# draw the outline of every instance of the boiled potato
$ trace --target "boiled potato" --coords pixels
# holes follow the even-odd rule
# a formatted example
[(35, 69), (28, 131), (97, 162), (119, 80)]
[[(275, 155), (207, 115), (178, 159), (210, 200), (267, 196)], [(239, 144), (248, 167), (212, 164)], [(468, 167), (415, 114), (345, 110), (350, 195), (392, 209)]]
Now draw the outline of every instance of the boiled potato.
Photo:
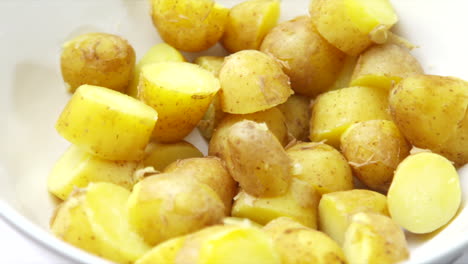
[(407, 78), (400, 82), (390, 95), (389, 103), (392, 115), (398, 127), (411, 144), (419, 148), (426, 149), (442, 154), (458, 166), (460, 166), (468, 162), (468, 139), (466, 131), (468, 130), (468, 82), (456, 78), (430, 75), (416, 75)]
[(388, 207), (393, 220), (407, 230), (414, 233), (429, 233), (441, 227), (449, 222), (455, 215), (461, 203), (461, 190), (458, 173), (450, 161), (443, 157), (437, 154), (427, 152), (423, 152), (409, 156), (404, 160), (400, 164), (395, 172), (393, 181), (388, 192)]
[(194, 63), (207, 70), (211, 72), (216, 76), (218, 76), (223, 63), (224, 63), (224, 57), (216, 56), (201, 56), (197, 58), (196, 58), (194, 62)]
[(363, 86), (374, 87), (389, 90), (396, 84), (408, 76), (419, 74), (423, 74), (423, 70), (416, 58), (412, 56), (408, 49), (394, 44), (384, 44), (382, 45), (377, 45), (370, 48), (360, 55), (355, 68), (351, 79), (350, 86)]
[(135, 264), (174, 264), (178, 253), (183, 246), (185, 242), (187, 236), (181, 236), (179, 237), (173, 238), (159, 244), (146, 253), (135, 262)]
[(363, 183), (374, 190), (386, 193), (392, 181), (394, 172), (400, 162), (410, 154), (411, 145), (405, 139), (393, 121), (383, 120), (371, 120), (357, 123), (349, 127), (341, 137), (341, 148), (342, 152), (348, 161), (355, 174), (354, 175)]
[(158, 118), (158, 114), (155, 110), (141, 102), (133, 98), (115, 91), (102, 87), (87, 85), (82, 85), (76, 91), (62, 112), (56, 124), (56, 129), (60, 135), (78, 147), (104, 159), (115, 160), (138, 160), (142, 158), (144, 154), (144, 150), (150, 139), (153, 129)]
[(287, 217), (282, 217), (268, 223), (264, 228), (266, 233), (273, 237), (275, 247), (280, 255), (283, 264), (311, 263), (322, 264), (341, 264), (347, 262), (344, 253), (338, 244), (322, 232), (314, 230), (302, 225)]
[(310, 107), (311, 101), (308, 97), (300, 95), (291, 95), (285, 103), (278, 105), (277, 107), (282, 113), (286, 122), (288, 133), (293, 137), (298, 140), (306, 140), (308, 136), (309, 132), (309, 128), (310, 114), (311, 110)]
[(329, 42), (336, 47), (349, 55), (355, 56), (358, 55), (373, 43), (383, 44), (387, 39), (389, 29), (399, 20), (388, 0), (312, 0), (309, 9), (312, 20), (319, 33)]
[(339, 149), (341, 134), (351, 125), (357, 122), (371, 120), (392, 120), (388, 109), (388, 101), (387, 92), (375, 88), (365, 87), (350, 87), (342, 89), (331, 91), (323, 94), (318, 97), (313, 106), (310, 123), (310, 139), (313, 141), (319, 141), (326, 140), (326, 143)]
[(221, 42), (225, 49), (232, 53), (244, 50), (253, 49), (258, 50), (265, 36), (277, 23), (280, 13), (280, 0), (247, 0), (231, 8), (228, 18), (224, 34), (221, 40)]
[(124, 188), (110, 183), (91, 183), (87, 188), (71, 196), (62, 204), (58, 207), (55, 215), (51, 222), (51, 229), (54, 234), (61, 239), (71, 244), (96, 255), (101, 256), (118, 263), (131, 263), (147, 252), (150, 248), (132, 229), (128, 222), (125, 205), (130, 194), (130, 192)]
[(327, 90), (335, 80), (342, 67), (345, 55), (339, 50), (323, 39), (314, 27), (309, 16), (301, 16), (289, 21), (281, 23), (275, 27), (267, 34), (262, 43), (260, 50), (275, 57), (284, 64), (283, 71), (290, 77), (292, 89), (296, 92), (311, 97), (315, 97), (319, 94)]
[(87, 152), (73, 145), (71, 145), (55, 164), (48, 177), (47, 185), (50, 192), (59, 198), (63, 200), (67, 199), (74, 189), (86, 187), (90, 182), (110, 182), (126, 188), (130, 190), (133, 186), (134, 181), (133, 176), (138, 163), (131, 161), (111, 161), (102, 159)]
[(237, 114), (246, 114), (265, 110), (285, 102), (293, 92), (290, 87), (289, 77), (282, 71), (282, 65), (272, 57), (259, 51), (251, 50), (244, 50), (226, 57), (224, 64), (220, 71), (219, 78), (221, 85), (221, 90), (220, 94), (222, 109), (225, 112)]
[(178, 160), (189, 158), (199, 157), (203, 157), (203, 154), (195, 146), (188, 142), (184, 141), (166, 144), (162, 143), (152, 142), (147, 146), (145, 158), (141, 161), (142, 167), (148, 167), (150, 166), (159, 171), (163, 171), (168, 165)]
[(344, 58), (343, 66), (336, 79), (329, 89), (330, 90), (336, 90), (348, 87), (350, 87), (350, 83), (353, 72), (357, 62), (358, 58), (357, 56), (349, 56), (349, 55)]
[(187, 234), (198, 230), (206, 226), (213, 225), (221, 222), (224, 216), (224, 205), (216, 193), (208, 186), (188, 177), (177, 177), (176, 174), (158, 174), (145, 178), (135, 185), (127, 203), (127, 207), (130, 223), (145, 240), (149, 244), (153, 246), (168, 239)]
[(184, 62), (162, 62), (143, 66), (141, 71), (139, 88), (139, 98), (144, 102), (158, 111), (159, 119), (153, 131), (153, 137), (156, 141), (168, 143), (180, 141), (185, 137), (194, 129), (205, 113), (213, 98), (220, 88), (219, 80), (211, 73), (196, 65)]
[(251, 219), (251, 220), (263, 225), (279, 217), (289, 217), (311, 228), (317, 229), (317, 209), (320, 198), (319, 193), (307, 183), (297, 179), (293, 179), (287, 193), (280, 196), (258, 198), (250, 195), (242, 190), (236, 196), (232, 211), (232, 216)]
[(376, 263), (387, 264), (393, 264), (408, 259), (409, 252), (404, 233), (402, 229), (390, 218), (383, 215), (372, 213), (358, 213), (352, 216), (349, 227), (346, 231), (343, 249), (349, 264), (372, 264)]
[(158, 31), (161, 38), (169, 44), (180, 50), (192, 52), (201, 51), (209, 48), (218, 42), (223, 35), (228, 18), (229, 9), (226, 8), (216, 3), (212, 0), (180, 0), (176, 1), (170, 0), (151, 0), (151, 15), (153, 23)]
[(126, 90), (132, 75), (135, 64), (135, 52), (131, 45), (124, 39), (116, 35), (101, 33), (90, 33), (81, 35), (69, 41), (64, 44), (60, 59), (62, 76), (64, 80), (69, 92), (73, 93), (79, 86), (86, 84), (100, 86), (122, 92)]
[(262, 228), (262, 225), (258, 224), (259, 223), (254, 222), (247, 218), (229, 217), (227, 217), (223, 219), (223, 224), (226, 225), (238, 225), (246, 227), (253, 227)]
[(323, 195), (319, 204), (319, 225), (321, 230), (327, 234), (341, 245), (343, 244), (346, 230), (349, 226), (351, 215), (361, 212), (372, 212), (382, 214), (388, 216), (387, 198), (382, 194), (368, 190), (354, 189), (354, 190), (335, 192)]

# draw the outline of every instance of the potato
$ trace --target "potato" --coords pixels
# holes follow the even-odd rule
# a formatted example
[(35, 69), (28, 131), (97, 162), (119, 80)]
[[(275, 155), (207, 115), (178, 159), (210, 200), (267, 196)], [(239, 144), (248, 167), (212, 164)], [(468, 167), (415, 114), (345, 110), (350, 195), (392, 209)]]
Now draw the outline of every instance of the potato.
[(110, 160), (138, 160), (142, 158), (144, 154), (144, 150), (150, 139), (152, 131), (158, 118), (158, 114), (154, 109), (135, 99), (115, 91), (101, 87), (88, 85), (82, 85), (76, 91), (62, 112), (55, 126), (59, 134), (66, 139), (80, 148), (99, 157)]
[(299, 140), (306, 140), (308, 136), (309, 132), (309, 128), (310, 114), (311, 111), (310, 106), (311, 102), (309, 98), (301, 95), (291, 95), (285, 103), (278, 105), (277, 107), (282, 113), (286, 122), (288, 133), (296, 139)]
[(51, 221), (51, 229), (54, 234), (61, 239), (71, 244), (96, 255), (101, 256), (118, 263), (132, 263), (150, 249), (148, 245), (144, 243), (143, 239), (136, 234), (128, 223), (125, 207), (125, 204), (130, 194), (130, 192), (124, 188), (110, 183), (91, 183), (87, 188), (75, 193), (59, 206), (54, 217)]
[(394, 44), (385, 44), (381, 45), (377, 45), (370, 48), (360, 55), (355, 68), (351, 79), (350, 86), (363, 86), (374, 87), (386, 90), (390, 90), (396, 84), (403, 79), (412, 75), (423, 74), (423, 70), (416, 58), (412, 56), (408, 49)]
[(266, 34), (277, 24), (280, 14), (280, 0), (247, 0), (231, 8), (228, 18), (224, 34), (221, 40), (221, 42), (225, 49), (232, 53), (249, 49), (258, 50)]
[(387, 92), (378, 89), (366, 87), (350, 87), (342, 89), (331, 91), (323, 94), (318, 97), (313, 106), (310, 123), (310, 139), (313, 141), (319, 141), (326, 140), (326, 143), (339, 149), (341, 135), (353, 123), (370, 120), (392, 120), (388, 109)]
[(135, 52), (131, 45), (124, 39), (116, 35), (101, 33), (90, 33), (81, 35), (69, 41), (64, 44), (60, 59), (62, 76), (69, 92), (73, 93), (79, 86), (86, 84), (100, 86), (122, 92), (126, 90), (132, 75), (135, 63)]
[(187, 234), (198, 230), (206, 226), (213, 225), (221, 222), (224, 216), (224, 205), (216, 193), (208, 186), (188, 177), (177, 177), (176, 174), (160, 174), (147, 177), (135, 185), (127, 204), (127, 208), (131, 224), (144, 239), (149, 244), (153, 246), (168, 239)]
[(146, 253), (135, 262), (135, 264), (170, 264), (175, 263), (176, 257), (178, 253), (183, 246), (185, 242), (187, 236), (181, 236), (179, 237), (173, 238), (159, 244)]
[(350, 164), (355, 176), (363, 183), (374, 190), (386, 193), (392, 181), (394, 172), (400, 162), (410, 154), (411, 146), (402, 135), (393, 121), (383, 120), (371, 120), (357, 123), (349, 127), (343, 134), (341, 138), (341, 148), (342, 152)]
[(205, 113), (213, 98), (220, 88), (219, 80), (211, 73), (203, 69), (196, 65), (184, 62), (162, 62), (144, 66), (141, 71), (139, 90), (139, 96), (141, 100), (158, 111), (159, 119), (153, 132), (153, 138), (157, 141), (167, 143), (176, 142), (181, 140), (185, 137), (194, 129)]
[(173, 0), (151, 0), (151, 14), (152, 20), (161, 38), (169, 44), (180, 50), (194, 52), (205, 50), (216, 44), (223, 35), (228, 18), (229, 9), (226, 8), (216, 3), (212, 0), (179, 0), (174, 2)]
[(244, 218), (247, 218), (260, 224), (264, 225), (277, 218), (284, 216), (289, 217), (302, 224), (311, 228), (317, 229), (317, 209), (320, 198), (319, 193), (306, 182), (297, 179), (293, 179), (287, 193), (280, 196), (258, 198), (250, 195), (242, 190), (236, 196), (232, 211), (232, 216)]
[(197, 58), (196, 58), (194, 62), (194, 63), (207, 70), (213, 73), (216, 77), (218, 76), (223, 63), (224, 63), (224, 57), (216, 56), (201, 56)]
[(437, 154), (427, 152), (423, 152), (409, 156), (404, 160), (400, 164), (395, 172), (393, 181), (388, 192), (388, 207), (393, 220), (409, 231), (415, 233), (428, 233), (438, 229), (449, 222), (456, 214), (461, 202), (461, 190), (458, 173), (450, 161), (443, 157)]
[(349, 190), (353, 188), (353, 177), (351, 169), (343, 155), (331, 146), (320, 143), (304, 143), (298, 143), (287, 150), (287, 155), (291, 158), (293, 166), (293, 177), (297, 178), (306, 182), (312, 186), (318, 191), (320, 195), (331, 192)]
[(348, 87), (350, 87), (350, 83), (352, 75), (358, 59), (358, 57), (354, 56), (349, 56), (349, 55), (345, 57), (342, 68), (334, 82), (329, 89), (330, 90), (336, 90)]
[(372, 213), (358, 213), (352, 216), (350, 224), (346, 232), (343, 249), (349, 264), (369, 264), (373, 263), (392, 264), (408, 259), (409, 252), (404, 233), (402, 229), (388, 217), (383, 215)]
[(319, 33), (329, 42), (336, 47), (349, 55), (354, 56), (358, 55), (374, 42), (381, 44), (387, 40), (389, 29), (399, 20), (388, 0), (311, 0), (309, 9), (312, 20)]
[(350, 219), (352, 215), (361, 212), (372, 212), (382, 214), (388, 216), (387, 197), (379, 193), (368, 190), (353, 189), (353, 190), (329, 193), (322, 196), (318, 207), (319, 213), (319, 225), (320, 229), (341, 245), (343, 245), (345, 233), (350, 223)]
[(221, 90), (220, 94), (222, 109), (225, 112), (237, 114), (245, 114), (252, 113), (264, 110), (285, 102), (293, 92), (290, 87), (289, 77), (282, 71), (280, 63), (273, 58), (259, 51), (251, 50), (247, 50), (238, 52), (227, 57), (220, 71), (219, 78), (221, 85)]
[(284, 66), (283, 71), (290, 77), (292, 89), (296, 92), (311, 97), (315, 97), (319, 94), (327, 90), (335, 80), (342, 67), (345, 55), (339, 50), (322, 38), (314, 27), (309, 16), (301, 16), (292, 20), (281, 23), (275, 27), (267, 34), (262, 43), (260, 50), (277, 58)]
[(59, 198), (63, 200), (67, 199), (70, 194), (76, 188), (83, 188), (92, 182), (110, 182), (121, 186), (130, 190), (133, 186), (134, 181), (133, 176), (138, 163), (131, 161), (111, 161), (99, 158), (83, 150), (76, 146), (71, 145), (55, 164), (48, 177), (47, 185), (50, 192)]
[(231, 175), (248, 194), (258, 197), (273, 196), (277, 196), (286, 193), (291, 179), (290, 166), (290, 160), (282, 146), (268, 129), (265, 124), (259, 124), (252, 121), (244, 120), (233, 125), (229, 129), (224, 147), (221, 151), (228, 170)]
[(246, 227), (253, 227), (262, 228), (262, 225), (258, 224), (259, 223), (254, 222), (247, 218), (229, 217), (227, 217), (223, 219), (223, 224), (226, 225), (234, 225), (238, 226), (238, 225)]
[(141, 72), (141, 68), (145, 65), (161, 62), (183, 62), (186, 60), (181, 53), (176, 49), (169, 45), (165, 43), (161, 43), (155, 45), (149, 49), (146, 53), (136, 65), (134, 70), (132, 79), (127, 89), (126, 93), (134, 98), (138, 98), (138, 86)]
[(188, 142), (184, 141), (179, 142), (166, 144), (162, 143), (152, 142), (147, 146), (145, 158), (141, 162), (142, 166), (146, 167), (150, 166), (159, 171), (163, 171), (168, 165), (178, 160), (187, 159), (185, 158), (203, 157), (203, 154), (195, 146)]
[(283, 264), (309, 263), (324, 264), (339, 264), (346, 263), (346, 259), (342, 250), (338, 244), (322, 232), (314, 230), (302, 225), (287, 217), (282, 217), (269, 222), (264, 228), (265, 232), (273, 238), (276, 249), (280, 255)]
[(468, 162), (468, 139), (466, 131), (468, 130), (468, 82), (456, 78), (430, 75), (416, 75), (407, 78), (400, 82), (390, 95), (389, 102), (392, 115), (398, 127), (411, 144), (419, 148), (428, 149), (438, 153), (442, 154), (458, 166), (460, 166)]

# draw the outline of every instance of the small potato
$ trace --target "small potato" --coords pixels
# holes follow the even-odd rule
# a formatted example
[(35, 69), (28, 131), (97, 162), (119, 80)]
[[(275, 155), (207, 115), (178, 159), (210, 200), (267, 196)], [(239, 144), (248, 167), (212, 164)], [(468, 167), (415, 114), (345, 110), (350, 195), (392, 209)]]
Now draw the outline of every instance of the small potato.
[(222, 69), (222, 65), (224, 62), (224, 57), (216, 56), (202, 56), (195, 59), (194, 63), (207, 70), (211, 72), (217, 77), (218, 77), (221, 67)]
[(319, 204), (319, 223), (320, 229), (327, 234), (341, 245), (343, 245), (345, 233), (349, 225), (351, 216), (354, 214), (361, 212), (372, 212), (382, 214), (388, 216), (387, 201), (386, 196), (379, 193), (368, 190), (353, 189), (355, 190), (336, 192), (323, 195)]
[(344, 58), (343, 66), (336, 79), (329, 89), (330, 90), (336, 90), (348, 87), (350, 87), (350, 83), (353, 72), (357, 62), (358, 58), (357, 56), (349, 56), (349, 55)]
[(151, 15), (153, 23), (162, 39), (169, 44), (180, 50), (191, 52), (201, 51), (209, 48), (218, 42), (223, 35), (228, 18), (229, 9), (226, 8), (216, 3), (212, 0), (151, 0)]
[(280, 0), (247, 0), (231, 8), (228, 18), (224, 34), (221, 40), (221, 42), (225, 49), (232, 53), (244, 50), (253, 49), (258, 50), (265, 36), (277, 23), (280, 13)]
[(146, 253), (135, 262), (135, 264), (170, 264), (175, 263), (176, 257), (178, 253), (183, 246), (186, 240), (186, 236), (180, 236), (166, 241), (159, 244)]
[(196, 65), (184, 62), (162, 62), (144, 66), (141, 71), (139, 90), (139, 97), (142, 101), (158, 111), (159, 119), (153, 131), (153, 137), (156, 141), (167, 143), (176, 142), (181, 140), (189, 134), (196, 126), (203, 116), (210, 104), (213, 98), (220, 88), (219, 80), (211, 73)]
[(282, 113), (285, 119), (287, 126), (289, 134), (298, 140), (305, 140), (308, 138), (309, 130), (310, 114), (311, 110), (310, 108), (311, 100), (307, 97), (299, 95), (291, 95), (285, 103), (278, 105), (277, 107)]
[(315, 97), (329, 88), (335, 80), (343, 64), (345, 54), (330, 44), (322, 38), (314, 27), (309, 16), (301, 16), (292, 20), (281, 23), (272, 29), (266, 36), (263, 41), (260, 49), (261, 51), (272, 55), (284, 64), (284, 72), (290, 77), (292, 89), (296, 92), (311, 97)]
[(320, 143), (303, 143), (299, 143), (286, 150), (288, 155), (292, 159), (293, 177), (303, 180), (312, 186), (318, 191), (320, 195), (331, 192), (349, 190), (353, 188), (353, 177), (351, 169), (343, 155), (331, 146)]
[(404, 160), (400, 164), (395, 172), (393, 181), (388, 192), (388, 207), (393, 220), (401, 226), (411, 232), (416, 233), (428, 233), (438, 229), (449, 222), (455, 215), (461, 203), (461, 190), (458, 173), (450, 161), (443, 157), (437, 154), (426, 152), (410, 155)]
[(110, 160), (140, 160), (144, 154), (144, 150), (150, 139), (153, 129), (158, 118), (158, 114), (155, 110), (141, 102), (133, 98), (115, 91), (101, 87), (88, 85), (82, 85), (76, 91), (62, 112), (55, 126), (59, 134), (66, 139), (80, 148), (99, 157)]
[(405, 139), (393, 121), (383, 120), (371, 120), (357, 123), (349, 127), (341, 137), (341, 148), (342, 152), (348, 161), (356, 176), (360, 181), (372, 189), (377, 191), (386, 193), (392, 181), (394, 172), (400, 162), (410, 154), (411, 145)]
[(255, 222), (254, 222), (247, 218), (229, 217), (227, 217), (223, 219), (223, 224), (226, 225), (234, 225), (238, 226), (238, 225), (246, 227), (253, 227), (262, 228), (263, 226)]
[(131, 45), (124, 39), (118, 36), (104, 33), (91, 33), (81, 35), (69, 41), (64, 44), (60, 60), (62, 76), (64, 80), (69, 92), (73, 93), (79, 86), (86, 84), (100, 86), (115, 90), (121, 92), (125, 91), (131, 78), (135, 64), (135, 52)]
[(221, 90), (220, 94), (222, 109), (225, 112), (236, 114), (245, 114), (252, 113), (268, 109), (282, 103), (284, 103), (293, 92), (290, 87), (289, 77), (282, 71), (282, 65), (272, 57), (259, 51), (251, 50), (244, 50), (226, 57), (225, 61), (219, 75), (219, 79), (221, 84)]
[(193, 145), (188, 142), (184, 141), (180, 141), (180, 142), (164, 144), (164, 143), (151, 142), (147, 147), (145, 151), (146, 153), (145, 158), (141, 162), (142, 166), (146, 167), (150, 166), (159, 171), (163, 171), (168, 165), (178, 160), (187, 159), (185, 158), (203, 157), (203, 154)]

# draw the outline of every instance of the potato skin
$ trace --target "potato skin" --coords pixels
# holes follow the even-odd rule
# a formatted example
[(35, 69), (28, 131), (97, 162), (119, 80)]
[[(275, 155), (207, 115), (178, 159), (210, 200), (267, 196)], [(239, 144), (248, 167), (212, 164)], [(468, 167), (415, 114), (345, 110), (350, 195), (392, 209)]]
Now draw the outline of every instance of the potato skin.
[(182, 141), (178, 142), (165, 144), (163, 143), (152, 142), (148, 144), (145, 150), (145, 158), (139, 163), (144, 167), (152, 166), (156, 171), (162, 171), (169, 165), (179, 160), (189, 158), (199, 157), (203, 157), (203, 153), (190, 143), (186, 141)]
[(295, 95), (290, 96), (286, 102), (277, 106), (277, 107), (282, 113), (286, 122), (289, 134), (296, 139), (302, 141), (306, 141), (309, 133), (309, 125), (311, 110), (311, 101), (309, 97), (293, 94)]

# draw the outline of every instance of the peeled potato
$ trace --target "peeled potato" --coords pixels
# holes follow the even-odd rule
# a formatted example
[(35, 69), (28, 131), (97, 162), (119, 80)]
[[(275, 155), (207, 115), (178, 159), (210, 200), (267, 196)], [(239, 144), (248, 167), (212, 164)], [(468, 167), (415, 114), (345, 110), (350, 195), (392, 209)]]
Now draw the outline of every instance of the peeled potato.
[(310, 108), (311, 100), (307, 97), (299, 95), (293, 95), (288, 98), (288, 100), (284, 103), (276, 107), (281, 111), (283, 115), (287, 125), (288, 133), (293, 137), (298, 140), (306, 140), (308, 136), (309, 132), (309, 125), (311, 110)]
[(164, 144), (164, 143), (151, 142), (148, 146), (147, 145), (145, 158), (141, 161), (141, 165), (144, 167), (150, 166), (159, 171), (163, 171), (168, 165), (178, 160), (189, 158), (198, 157), (203, 157), (203, 154), (195, 146), (188, 142), (184, 141)]

